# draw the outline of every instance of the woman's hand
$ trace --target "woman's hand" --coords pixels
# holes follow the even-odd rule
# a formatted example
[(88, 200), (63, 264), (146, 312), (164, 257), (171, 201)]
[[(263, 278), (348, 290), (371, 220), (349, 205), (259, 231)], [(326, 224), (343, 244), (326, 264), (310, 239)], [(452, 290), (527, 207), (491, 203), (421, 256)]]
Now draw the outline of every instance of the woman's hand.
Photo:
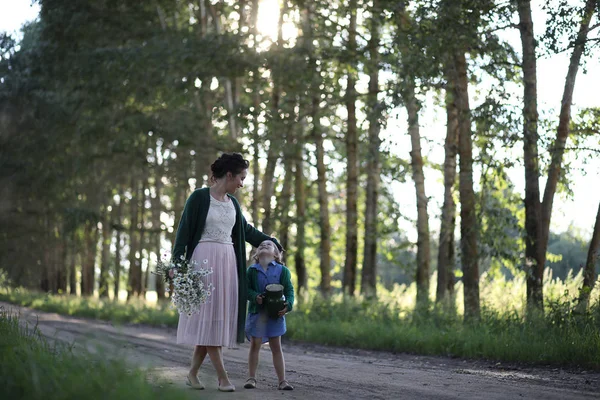
[(263, 301), (263, 296), (259, 294), (259, 295), (256, 296), (256, 303), (260, 305), (262, 305)]

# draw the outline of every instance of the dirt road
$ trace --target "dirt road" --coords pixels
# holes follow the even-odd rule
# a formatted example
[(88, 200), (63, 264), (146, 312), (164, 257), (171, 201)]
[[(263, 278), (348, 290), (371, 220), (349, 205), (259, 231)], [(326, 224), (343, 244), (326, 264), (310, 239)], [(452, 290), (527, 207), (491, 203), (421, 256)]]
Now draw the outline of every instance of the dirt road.
[(294, 391), (284, 392), (276, 390), (276, 381), (268, 346), (262, 350), (257, 390), (242, 389), (246, 374), (247, 344), (235, 349), (224, 349), (225, 364), (232, 381), (238, 387), (235, 393), (221, 393), (216, 391), (216, 376), (208, 358), (201, 371), (201, 378), (208, 388), (201, 391), (188, 390), (182, 382), (187, 370), (191, 348), (174, 344), (175, 329), (131, 325), (115, 326), (107, 322), (62, 316), (14, 306), (0, 302), (0, 306), (20, 313), (22, 321), (37, 326), (43, 334), (51, 339), (87, 347), (91, 351), (107, 356), (125, 358), (129, 364), (149, 370), (151, 379), (157, 384), (178, 386), (188, 391), (190, 398), (210, 399), (214, 398), (249, 399), (309, 399), (313, 400), (346, 399), (579, 399), (600, 398), (600, 372), (578, 371), (553, 368), (519, 366), (488, 362), (324, 347), (284, 342), (284, 349), (289, 381), (296, 387)]

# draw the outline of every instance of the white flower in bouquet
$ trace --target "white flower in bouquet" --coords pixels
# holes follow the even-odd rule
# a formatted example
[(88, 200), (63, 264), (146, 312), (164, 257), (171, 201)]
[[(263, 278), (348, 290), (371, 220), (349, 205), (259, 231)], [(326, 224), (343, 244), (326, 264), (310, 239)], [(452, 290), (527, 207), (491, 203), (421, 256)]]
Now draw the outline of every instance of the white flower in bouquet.
[[(163, 276), (166, 282), (173, 284), (173, 290), (171, 296), (172, 306), (182, 313), (190, 315), (197, 311), (202, 304), (206, 303), (211, 295), (214, 288), (211, 283), (205, 284), (204, 277), (214, 272), (212, 270), (205, 267), (197, 267), (196, 261), (187, 261), (183, 256), (177, 261), (172, 261), (168, 263), (163, 263), (160, 259), (157, 265), (157, 275)], [(204, 260), (202, 264), (207, 265), (209, 260)]]

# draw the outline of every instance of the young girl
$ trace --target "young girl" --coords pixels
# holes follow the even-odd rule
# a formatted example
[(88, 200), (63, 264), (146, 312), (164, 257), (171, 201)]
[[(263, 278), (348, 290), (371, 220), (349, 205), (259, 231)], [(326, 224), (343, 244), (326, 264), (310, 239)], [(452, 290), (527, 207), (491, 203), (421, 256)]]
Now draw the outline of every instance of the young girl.
[[(246, 323), (246, 336), (251, 342), (248, 361), (249, 376), (243, 388), (250, 389), (256, 388), (257, 381), (256, 376), (261, 345), (268, 341), (272, 353), (273, 363), (279, 381), (278, 390), (293, 390), (293, 386), (288, 383), (285, 377), (285, 364), (281, 346), (281, 336), (286, 332), (285, 313), (292, 311), (294, 300), (294, 291), (291, 281), (291, 274), (288, 268), (280, 263), (280, 253), (276, 245), (271, 240), (265, 240), (259, 245), (254, 259), (256, 263), (250, 266), (247, 271), (248, 297), (249, 302), (248, 317)], [(268, 316), (267, 311), (263, 304), (263, 293), (268, 284), (283, 284), (283, 292), (287, 305), (278, 313), (279, 317), (275, 319)]]

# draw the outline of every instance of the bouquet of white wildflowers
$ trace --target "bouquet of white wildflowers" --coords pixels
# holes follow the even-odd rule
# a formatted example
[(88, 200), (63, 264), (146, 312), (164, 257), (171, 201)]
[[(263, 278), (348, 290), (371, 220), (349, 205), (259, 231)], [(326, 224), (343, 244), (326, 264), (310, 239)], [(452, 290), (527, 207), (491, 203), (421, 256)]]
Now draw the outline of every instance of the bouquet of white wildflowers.
[[(214, 288), (211, 283), (206, 284), (202, 278), (214, 272), (206, 267), (197, 267), (197, 261), (187, 261), (182, 255), (179, 260), (166, 263), (159, 260), (157, 264), (157, 270), (156, 274), (164, 277), (166, 283), (173, 284), (173, 289), (171, 296), (172, 306), (176, 308), (180, 313), (184, 313), (190, 315), (197, 311), (202, 304), (206, 303), (211, 295)], [(204, 265), (208, 265), (208, 259), (203, 260)]]

